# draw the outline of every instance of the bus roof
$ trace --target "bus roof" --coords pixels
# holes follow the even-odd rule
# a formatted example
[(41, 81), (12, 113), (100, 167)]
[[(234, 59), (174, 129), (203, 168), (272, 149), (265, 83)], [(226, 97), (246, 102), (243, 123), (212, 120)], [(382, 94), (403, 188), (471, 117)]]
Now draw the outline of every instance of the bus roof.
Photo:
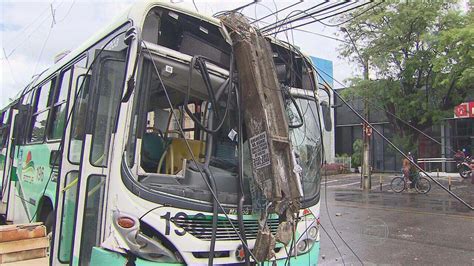
[(118, 16), (107, 26), (103, 28), (88, 39), (57, 62), (32, 79), (32, 80), (26, 87), (22, 89), (22, 92), (19, 97), (15, 99), (0, 110), (0, 112), (8, 108), (16, 103), (18, 99), (38, 84), (59, 70), (71, 61), (84, 53), (88, 49), (111, 33), (111, 32), (127, 22), (131, 21), (133, 25), (141, 27), (143, 24), (146, 16), (150, 9), (157, 6), (161, 6), (179, 12), (183, 12), (192, 16), (197, 17), (207, 22), (218, 25), (220, 23), (218, 19), (202, 15), (179, 4), (174, 4), (169, 1), (161, 0), (149, 0), (145, 1), (137, 1)]
[[(145, 1), (137, 1), (118, 16), (107, 26), (103, 28), (78, 47), (66, 55), (53, 65), (34, 78), (32, 80), (22, 91), (19, 97), (0, 110), (1, 113), (6, 109), (15, 104), (22, 96), (44, 80), (62, 68), (70, 62), (81, 55), (91, 47), (97, 43), (119, 27), (127, 22), (131, 21), (133, 25), (141, 27), (144, 23), (145, 17), (152, 8), (159, 6), (178, 12), (190, 15), (212, 24), (218, 25), (220, 24), (220, 20), (216, 18), (202, 15), (180, 4), (173, 3), (169, 0), (147, 0)], [(287, 43), (272, 37), (270, 37), (271, 41), (281, 46), (291, 50), (292, 46)]]

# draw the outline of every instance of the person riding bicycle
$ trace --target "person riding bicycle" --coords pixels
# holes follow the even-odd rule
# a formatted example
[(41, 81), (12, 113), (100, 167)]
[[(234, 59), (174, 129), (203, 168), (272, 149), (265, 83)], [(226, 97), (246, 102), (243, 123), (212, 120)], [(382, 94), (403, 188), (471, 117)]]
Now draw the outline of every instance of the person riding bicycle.
[(415, 169), (417, 168), (412, 166), (410, 160), (406, 159), (403, 159), (402, 168), (402, 172), (405, 178), (411, 181), (410, 188), (415, 188), (415, 185), (419, 177), (419, 173), (417, 169)]

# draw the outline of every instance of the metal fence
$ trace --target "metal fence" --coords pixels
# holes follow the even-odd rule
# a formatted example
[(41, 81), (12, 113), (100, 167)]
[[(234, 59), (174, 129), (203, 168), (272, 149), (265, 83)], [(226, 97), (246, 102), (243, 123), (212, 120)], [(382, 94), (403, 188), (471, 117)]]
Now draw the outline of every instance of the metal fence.
[(335, 163), (337, 164), (341, 164), (343, 165), (345, 169), (350, 169), (352, 168), (351, 163), (351, 157), (335, 157)]

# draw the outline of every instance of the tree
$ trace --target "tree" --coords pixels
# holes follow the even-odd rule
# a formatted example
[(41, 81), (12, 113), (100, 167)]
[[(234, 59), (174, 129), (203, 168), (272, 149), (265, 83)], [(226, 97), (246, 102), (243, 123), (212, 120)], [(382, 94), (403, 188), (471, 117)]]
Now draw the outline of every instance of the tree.
[(353, 153), (351, 157), (351, 166), (355, 168), (361, 166), (362, 158), (363, 147), (363, 143), (361, 139), (356, 139), (353, 144)]
[[(430, 1), (417, 1), (382, 3), (367, 12), (356, 11), (339, 19), (348, 22), (343, 25), (348, 32), (342, 34), (347, 42), (340, 47), (341, 55), (359, 64), (368, 59), (372, 78), (375, 74), (376, 79), (366, 80), (356, 78), (351, 80), (351, 87), (345, 95), (352, 95), (368, 99), (369, 103), (380, 105), (388, 112), (395, 114), (417, 128), (423, 130), (439, 122), (443, 118), (453, 116), (453, 107), (463, 101), (469, 95), (474, 95), (474, 70), (473, 66), (474, 44), (474, 17), (472, 11), (462, 12), (456, 2)], [(402, 148), (410, 150), (414, 148), (418, 137), (418, 133), (388, 113), (386, 117), (395, 128), (396, 139), (405, 144)], [(349, 34), (355, 42), (355, 46), (350, 42)], [(360, 57), (355, 47), (360, 51)]]

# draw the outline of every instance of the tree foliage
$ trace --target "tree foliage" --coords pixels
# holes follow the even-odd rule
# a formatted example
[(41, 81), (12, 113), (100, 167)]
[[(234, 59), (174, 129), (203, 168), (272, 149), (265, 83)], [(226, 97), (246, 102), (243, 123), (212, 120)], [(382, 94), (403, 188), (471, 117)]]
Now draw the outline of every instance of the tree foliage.
[[(347, 42), (340, 47), (341, 56), (361, 64), (364, 60), (368, 60), (371, 80), (365, 80), (358, 78), (351, 80), (351, 88), (349, 94), (367, 98), (368, 102), (382, 106), (386, 111), (394, 114), (422, 130), (436, 124), (443, 118), (453, 116), (453, 107), (463, 101), (469, 95), (474, 97), (474, 48), (474, 19), (472, 11), (463, 12), (456, 2), (430, 1), (408, 1), (406, 2), (386, 2), (361, 15), (360, 10), (342, 17), (341, 21), (349, 20), (343, 27), (348, 31), (340, 33)], [(396, 134), (414, 144), (418, 136), (416, 132), (392, 116), (387, 113), (387, 118), (395, 127)], [(356, 46), (350, 42), (349, 33)]]

